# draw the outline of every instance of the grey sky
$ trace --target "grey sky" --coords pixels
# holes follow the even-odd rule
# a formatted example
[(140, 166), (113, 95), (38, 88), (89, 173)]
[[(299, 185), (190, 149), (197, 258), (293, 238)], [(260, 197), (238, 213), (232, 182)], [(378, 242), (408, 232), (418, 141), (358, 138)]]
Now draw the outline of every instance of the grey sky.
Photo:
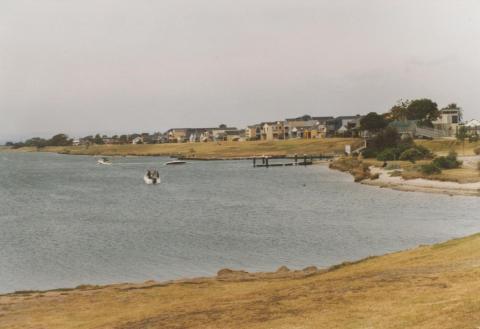
[(441, 107), (452, 101), (463, 107), (466, 118), (480, 117), (480, 20), (480, 1), (444, 0), (421, 1), (315, 0), (128, 0), (1, 0), (0, 5), (0, 141), (37, 135), (48, 136), (57, 132), (65, 132), (73, 136), (95, 133), (153, 132), (181, 126), (209, 126), (225, 123), (240, 126), (264, 120), (277, 119), (305, 114), (336, 115), (386, 111), (400, 98), (432, 97)]

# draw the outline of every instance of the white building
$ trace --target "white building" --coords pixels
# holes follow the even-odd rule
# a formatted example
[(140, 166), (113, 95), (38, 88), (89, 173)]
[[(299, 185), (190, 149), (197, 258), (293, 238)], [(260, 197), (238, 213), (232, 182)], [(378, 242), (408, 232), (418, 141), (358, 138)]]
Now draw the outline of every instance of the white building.
[(456, 133), (461, 120), (461, 109), (457, 108), (446, 108), (439, 110), (440, 116), (436, 120), (432, 121), (433, 126), (435, 130), (443, 131), (446, 136), (454, 137)]
[(143, 138), (139, 136), (137, 137), (136, 137), (132, 140), (132, 144), (142, 144), (143, 142)]

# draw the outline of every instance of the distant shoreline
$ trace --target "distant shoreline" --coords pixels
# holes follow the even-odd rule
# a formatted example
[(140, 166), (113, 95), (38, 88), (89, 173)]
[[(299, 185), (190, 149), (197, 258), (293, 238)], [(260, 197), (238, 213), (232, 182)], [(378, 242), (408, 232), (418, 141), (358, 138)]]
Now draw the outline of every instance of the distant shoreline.
[[(347, 138), (330, 138), (323, 139), (272, 141), (234, 142), (180, 143), (158, 144), (95, 145), (88, 147), (80, 146), (33, 148), (21, 148), (16, 150), (1, 148), (0, 152), (48, 152), (71, 155), (106, 156), (164, 156), (191, 160), (214, 161), (237, 160), (245, 160), (261, 156), (268, 156), (274, 158), (291, 158), (296, 154), (301, 158), (304, 154), (315, 156), (323, 155), (342, 156), (346, 145), (351, 145), (352, 149), (363, 144), (363, 139)], [(386, 171), (372, 167), (374, 172), (379, 174), (377, 179), (363, 179), (359, 180), (362, 184), (403, 191), (469, 196), (480, 196), (480, 183), (473, 182), (464, 184), (453, 181), (439, 181), (432, 179), (412, 179), (406, 180), (399, 177), (390, 177)], [(452, 141), (427, 141), (428, 146), (440, 154), (453, 146)]]
[(214, 160), (244, 159), (261, 156), (284, 157), (297, 155), (302, 156), (305, 154), (309, 156), (343, 154), (346, 145), (351, 145), (352, 148), (358, 147), (363, 144), (363, 139), (353, 138), (330, 138), (326, 139), (303, 139), (272, 141), (224, 142), (212, 142), (149, 144), (94, 145), (90, 146), (66, 146), (46, 147), (38, 149), (33, 147), (26, 147), (17, 149), (4, 150), (11, 152), (50, 152), (62, 154), (102, 156), (165, 156), (186, 158), (191, 159)]

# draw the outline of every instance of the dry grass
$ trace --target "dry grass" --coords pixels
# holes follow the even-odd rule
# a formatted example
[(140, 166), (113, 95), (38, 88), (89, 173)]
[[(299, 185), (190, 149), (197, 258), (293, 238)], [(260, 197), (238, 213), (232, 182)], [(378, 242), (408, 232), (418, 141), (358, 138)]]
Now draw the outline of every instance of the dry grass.
[(410, 179), (421, 178), (433, 180), (445, 181), (449, 181), (461, 183), (474, 183), (480, 181), (480, 171), (470, 168), (459, 168), (455, 169), (443, 169), (441, 173), (432, 175), (427, 175), (419, 171), (404, 171), (401, 176), (405, 179)]
[[(327, 139), (299, 140), (275, 141), (235, 142), (183, 143), (160, 144), (129, 145), (98, 145), (87, 147), (83, 146), (73, 147), (45, 147), (42, 151), (72, 154), (118, 156), (131, 155), (147, 156), (150, 155), (181, 156), (203, 158), (235, 158), (265, 155), (276, 156), (283, 156), (296, 154), (303, 154), (314, 155), (330, 153), (343, 153), (346, 144), (351, 144), (353, 148), (359, 147), (362, 143), (360, 139), (342, 138), (331, 138)], [(37, 151), (33, 148), (24, 148), (19, 151)]]
[(349, 172), (354, 178), (355, 182), (359, 182), (365, 179), (371, 178), (369, 167), (369, 164), (357, 158), (351, 157), (340, 157), (334, 161), (329, 164), (329, 168), (339, 170), (345, 172)]
[(168, 284), (149, 283), (145, 284), (126, 284), (66, 291), (38, 292), (0, 296), (0, 327), (5, 329), (16, 328), (80, 329), (85, 328), (119, 328), (132, 329), (155, 328), (263, 328), (303, 328), (379, 328), (384, 329), (417, 328), (434, 329), (445, 328), (454, 329), (476, 328), (480, 326), (480, 234), (432, 246), (425, 246), (415, 249), (334, 267), (330, 271), (282, 272), (275, 274), (251, 275), (243, 272), (237, 273), (222, 272), (221, 277)]
[(416, 140), (415, 143), (422, 145), (426, 147), (438, 155), (447, 155), (449, 151), (453, 150), (462, 156), (464, 155), (468, 156), (469, 155), (475, 155), (474, 150), (475, 148), (480, 147), (480, 142), (470, 143), (466, 140), (464, 144), (456, 140), (434, 139), (436, 140)]

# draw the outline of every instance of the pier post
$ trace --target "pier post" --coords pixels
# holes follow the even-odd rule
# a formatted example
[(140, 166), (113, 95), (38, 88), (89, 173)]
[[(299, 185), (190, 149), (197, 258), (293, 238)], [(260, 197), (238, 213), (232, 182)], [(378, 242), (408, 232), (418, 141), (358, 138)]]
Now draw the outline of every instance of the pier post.
[(298, 165), (298, 156), (299, 155), (295, 154), (294, 159), (295, 165)]
[(253, 157), (253, 166), (255, 169), (256, 165), (256, 157)]
[(266, 166), (268, 169), (269, 165), (269, 159), (268, 158), (264, 159), (266, 160)]
[(307, 164), (307, 156), (305, 153), (304, 158), (304, 163), (303, 163), (305, 167)]

